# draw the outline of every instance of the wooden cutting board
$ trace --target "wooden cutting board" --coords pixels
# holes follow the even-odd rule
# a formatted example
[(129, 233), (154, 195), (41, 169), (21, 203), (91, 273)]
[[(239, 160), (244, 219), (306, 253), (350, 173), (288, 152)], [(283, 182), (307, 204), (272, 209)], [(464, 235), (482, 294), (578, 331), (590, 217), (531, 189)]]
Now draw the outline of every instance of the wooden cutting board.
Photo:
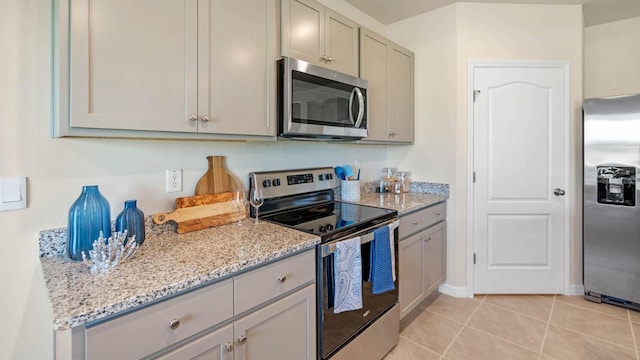
[(158, 213), (154, 215), (153, 220), (156, 224), (163, 224), (168, 221), (174, 221), (178, 224), (177, 233), (183, 233), (208, 228), (237, 221), (246, 217), (246, 211), (241, 211), (239, 217), (237, 210), (232, 202), (234, 195), (231, 191), (226, 193), (178, 198), (176, 200), (176, 208), (173, 212), (167, 213)]
[(225, 161), (226, 157), (222, 156), (208, 156), (207, 158), (209, 167), (206, 173), (201, 177), (196, 186), (194, 195), (215, 194), (234, 191), (236, 189), (241, 188), (240, 182), (227, 170)]

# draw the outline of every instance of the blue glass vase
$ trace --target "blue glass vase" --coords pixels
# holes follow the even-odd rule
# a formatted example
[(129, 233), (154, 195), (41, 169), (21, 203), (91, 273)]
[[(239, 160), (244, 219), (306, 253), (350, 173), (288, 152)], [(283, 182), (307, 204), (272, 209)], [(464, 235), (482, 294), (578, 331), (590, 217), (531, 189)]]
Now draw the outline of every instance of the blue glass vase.
[(69, 211), (68, 218), (68, 238), (67, 247), (70, 258), (74, 260), (82, 260), (82, 252), (83, 250), (89, 258), (89, 252), (93, 247), (93, 242), (99, 238), (100, 231), (102, 231), (105, 239), (111, 237), (111, 228), (110, 207), (108, 202), (104, 196), (100, 193), (97, 185), (92, 185), (88, 186), (83, 186), (82, 192), (79, 198), (74, 202)]
[(127, 229), (128, 237), (135, 236), (135, 241), (140, 245), (142, 244), (145, 238), (145, 233), (144, 214), (137, 206), (137, 200), (126, 200), (124, 203), (124, 210), (116, 217), (116, 230), (119, 232), (123, 232)]

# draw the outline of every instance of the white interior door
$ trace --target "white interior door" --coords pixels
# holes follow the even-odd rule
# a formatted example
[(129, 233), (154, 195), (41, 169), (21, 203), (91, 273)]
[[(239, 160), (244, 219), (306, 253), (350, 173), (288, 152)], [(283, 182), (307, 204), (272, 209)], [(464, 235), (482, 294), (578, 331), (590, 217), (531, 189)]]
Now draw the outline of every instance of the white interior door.
[(567, 239), (566, 196), (562, 195), (566, 190), (568, 161), (567, 156), (568, 88), (568, 66), (563, 64), (553, 66), (525, 64), (506, 64), (502, 66), (474, 67), (472, 76), (475, 96), (473, 111), (474, 147), (473, 165), (475, 174), (473, 194), (473, 235), (475, 259), (474, 274), (474, 293), (564, 293), (566, 284), (565, 254)]

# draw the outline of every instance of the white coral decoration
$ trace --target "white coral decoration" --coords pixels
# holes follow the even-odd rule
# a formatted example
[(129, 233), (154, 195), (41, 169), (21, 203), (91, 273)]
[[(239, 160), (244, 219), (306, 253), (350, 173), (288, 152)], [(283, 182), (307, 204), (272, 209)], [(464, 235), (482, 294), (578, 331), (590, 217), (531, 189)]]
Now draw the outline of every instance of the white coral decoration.
[(89, 266), (92, 273), (105, 273), (114, 268), (120, 263), (130, 259), (136, 252), (138, 248), (138, 244), (135, 240), (135, 235), (127, 239), (127, 232), (125, 229), (124, 233), (118, 232), (105, 240), (102, 230), (98, 239), (93, 242), (93, 249), (89, 251), (89, 258), (83, 250), (82, 255), (83, 262)]

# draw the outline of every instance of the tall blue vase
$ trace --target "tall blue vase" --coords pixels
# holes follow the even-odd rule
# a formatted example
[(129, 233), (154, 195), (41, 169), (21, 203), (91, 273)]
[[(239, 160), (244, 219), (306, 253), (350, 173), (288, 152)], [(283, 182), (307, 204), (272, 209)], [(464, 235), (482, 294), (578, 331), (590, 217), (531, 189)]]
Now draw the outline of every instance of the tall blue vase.
[(144, 214), (137, 206), (137, 200), (126, 200), (124, 203), (124, 210), (116, 217), (116, 230), (119, 232), (123, 232), (127, 229), (128, 237), (135, 235), (136, 242), (140, 245), (144, 242), (145, 236)]
[(82, 250), (89, 256), (89, 252), (93, 247), (93, 242), (98, 238), (101, 230), (105, 239), (111, 236), (111, 228), (110, 207), (108, 202), (100, 192), (97, 185), (91, 185), (89, 186), (83, 186), (82, 192), (79, 198), (74, 202), (69, 211), (68, 218), (68, 238), (67, 247), (70, 258), (74, 260), (82, 260)]

